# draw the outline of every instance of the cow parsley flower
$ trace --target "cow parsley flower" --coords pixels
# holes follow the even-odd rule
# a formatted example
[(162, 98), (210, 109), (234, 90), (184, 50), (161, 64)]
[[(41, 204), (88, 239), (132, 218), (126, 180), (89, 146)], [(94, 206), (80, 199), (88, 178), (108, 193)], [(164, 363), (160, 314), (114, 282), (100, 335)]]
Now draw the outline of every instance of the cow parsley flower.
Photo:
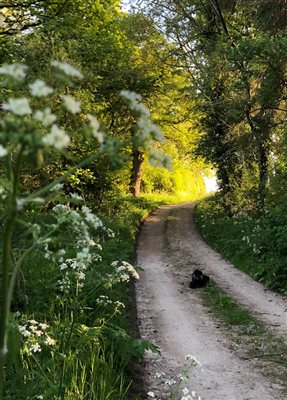
[(3, 14), (1, 12), (0, 15), (0, 28), (4, 27), (5, 22), (5, 18)]
[(44, 144), (55, 147), (57, 149), (61, 150), (65, 148), (69, 145), (70, 141), (70, 137), (61, 129), (55, 124), (53, 124), (51, 128), (51, 132), (48, 134), (44, 136), (42, 140)]
[(142, 98), (140, 95), (134, 92), (125, 90), (120, 91), (120, 95), (124, 98), (129, 101), (129, 105), (130, 109), (136, 112), (139, 116), (143, 116), (148, 117), (150, 116), (150, 112), (148, 108), (141, 102)]
[(42, 350), (40, 345), (37, 343), (33, 344), (30, 346), (30, 351), (34, 352), (34, 353), (38, 352), (42, 352), (40, 351)]
[(87, 114), (87, 117), (90, 123), (90, 127), (92, 128), (92, 135), (97, 139), (100, 144), (102, 144), (104, 140), (104, 134), (101, 130), (100, 132), (100, 124), (97, 118), (94, 116), (90, 114)]
[(29, 68), (25, 65), (20, 63), (16, 63), (14, 64), (3, 64), (0, 68), (0, 74), (9, 76), (14, 79), (20, 81), (24, 80), (26, 76), (26, 70)]
[(84, 199), (84, 198), (76, 193), (70, 193), (71, 200), (72, 199), (78, 201), (83, 201)]
[(50, 189), (51, 192), (55, 192), (60, 190), (63, 189), (64, 185), (61, 183), (59, 183), (55, 185)]
[(142, 99), (141, 95), (138, 94), (134, 92), (126, 90), (122, 90), (120, 93), (121, 96), (126, 99), (130, 101), (130, 102), (141, 101)]
[(185, 357), (185, 359), (191, 362), (191, 365), (196, 366), (198, 365), (199, 367), (201, 364), (193, 355), (189, 354), (188, 353)]
[(51, 108), (48, 107), (43, 110), (44, 111), (38, 110), (33, 114), (33, 118), (38, 121), (42, 122), (43, 124), (47, 126), (51, 125), (57, 120), (57, 116), (51, 112)]
[(49, 94), (53, 93), (53, 89), (46, 84), (43, 80), (37, 79), (36, 81), (29, 85), (30, 90), (32, 95), (36, 97), (40, 97), (49, 95)]
[(73, 114), (76, 114), (81, 112), (81, 102), (74, 99), (72, 96), (68, 95), (61, 95), (61, 97), (63, 100), (65, 108)]
[(51, 65), (59, 69), (64, 72), (67, 76), (81, 78), (83, 78), (83, 76), (81, 72), (77, 69), (68, 63), (66, 62), (60, 62), (56, 60), (54, 61), (52, 61)]
[(50, 337), (48, 335), (46, 339), (44, 342), (46, 345), (51, 346), (55, 345), (56, 343), (56, 341)]
[(4, 110), (10, 111), (14, 114), (20, 116), (22, 116), (27, 115), (32, 113), (32, 110), (30, 106), (29, 101), (27, 98), (23, 97), (24, 98), (9, 98), (8, 103), (4, 103), (3, 106)]
[(33, 334), (27, 329), (26, 325), (19, 325), (18, 328), (20, 333), (25, 337), (29, 337)]
[(3, 157), (4, 157), (8, 154), (8, 150), (5, 148), (0, 144), (0, 158)]

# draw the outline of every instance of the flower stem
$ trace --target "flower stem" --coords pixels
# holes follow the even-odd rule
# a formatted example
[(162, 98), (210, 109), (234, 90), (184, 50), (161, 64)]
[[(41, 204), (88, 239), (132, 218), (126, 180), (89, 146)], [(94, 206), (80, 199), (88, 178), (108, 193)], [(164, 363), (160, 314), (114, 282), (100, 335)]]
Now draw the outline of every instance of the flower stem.
[(7, 343), (7, 331), (10, 307), (9, 300), (9, 279), (11, 256), (11, 246), (14, 224), (16, 219), (17, 213), (16, 201), (18, 189), (22, 157), (24, 148), (21, 147), (17, 155), (14, 168), (9, 168), (8, 172), (12, 175), (13, 189), (11, 195), (11, 201), (10, 206), (7, 210), (7, 218), (4, 229), (2, 253), (2, 266), (1, 270), (2, 274), (1, 291), (1, 303), (0, 330), (0, 400), (4, 397), (5, 373), (5, 369), (6, 357), (8, 352)]

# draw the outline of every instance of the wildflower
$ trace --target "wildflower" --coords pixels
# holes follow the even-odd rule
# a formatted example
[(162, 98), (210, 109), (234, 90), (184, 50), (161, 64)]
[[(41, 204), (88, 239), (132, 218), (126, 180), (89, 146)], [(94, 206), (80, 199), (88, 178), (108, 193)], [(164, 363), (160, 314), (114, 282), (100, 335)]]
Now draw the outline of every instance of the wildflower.
[(191, 354), (187, 354), (185, 357), (186, 360), (190, 361), (193, 366), (201, 365), (199, 361), (193, 356)]
[(3, 157), (4, 157), (8, 154), (8, 150), (5, 148), (0, 144), (0, 158)]
[(51, 65), (59, 69), (64, 72), (67, 76), (81, 78), (83, 77), (82, 73), (77, 69), (68, 63), (66, 62), (61, 62), (54, 60), (56, 61), (52, 61)]
[(45, 398), (41, 395), (38, 395), (37, 398), (37, 400), (42, 400)]
[(61, 129), (55, 124), (53, 124), (50, 133), (44, 136), (42, 140), (44, 144), (55, 147), (57, 149), (61, 150), (65, 148), (69, 145), (70, 141), (70, 137)]
[(185, 389), (182, 389), (183, 395), (188, 395), (189, 394), (189, 390), (187, 388), (183, 388)]
[(70, 197), (74, 200), (83, 201), (84, 199), (84, 198), (76, 193), (70, 193)]
[(141, 95), (138, 94), (134, 92), (126, 90), (122, 90), (120, 93), (121, 96), (132, 102), (139, 101), (143, 100), (142, 99)]
[(167, 385), (171, 386), (177, 383), (176, 382), (176, 381), (172, 379), (166, 379), (164, 383)]
[(26, 325), (21, 326), (20, 324), (18, 327), (20, 333), (25, 337), (30, 337), (32, 334), (29, 330), (28, 331)]
[(81, 112), (81, 103), (80, 101), (76, 101), (72, 96), (68, 95), (62, 95), (61, 98), (63, 99), (65, 107), (69, 111), (73, 114), (77, 114), (77, 113)]
[(28, 320), (29, 323), (33, 325), (37, 325), (38, 323), (36, 320), (32, 319), (33, 320)]
[(25, 202), (25, 199), (23, 198), (17, 198), (16, 201), (16, 206), (18, 211), (22, 210), (24, 206)]
[(123, 261), (123, 265), (128, 271), (135, 279), (139, 279), (139, 275), (132, 265), (127, 262)]
[(31, 89), (31, 94), (36, 97), (40, 97), (49, 95), (49, 94), (53, 93), (53, 89), (46, 84), (43, 80), (37, 79), (36, 81), (29, 85), (30, 91)]
[(48, 324), (44, 323), (39, 323), (40, 328), (44, 330), (45, 330), (50, 326)]
[(9, 76), (16, 80), (21, 81), (26, 78), (26, 71), (28, 67), (25, 65), (20, 63), (17, 63), (13, 64), (3, 64), (0, 68), (0, 74)]
[(50, 337), (48, 335), (46, 339), (44, 342), (45, 344), (51, 346), (55, 345), (56, 341)]
[(43, 110), (44, 111), (38, 110), (33, 114), (33, 118), (38, 121), (42, 122), (44, 125), (48, 126), (53, 124), (57, 119), (56, 115), (52, 113), (50, 108), (48, 107)]
[(24, 98), (9, 98), (8, 103), (4, 103), (3, 106), (4, 110), (10, 111), (14, 114), (20, 116), (31, 114), (32, 111), (30, 106), (29, 101), (27, 98), (23, 97)]
[(0, 13), (0, 28), (4, 27), (5, 19), (4, 15)]
[(150, 391), (147, 393), (147, 395), (148, 397), (155, 398), (155, 396), (154, 392)]
[(104, 133), (100, 131), (100, 123), (99, 123), (97, 118), (94, 116), (90, 114), (87, 114), (88, 120), (89, 118), (90, 125), (92, 129), (92, 135), (98, 140), (100, 144), (103, 143), (104, 139)]
[(32, 330), (33, 333), (35, 333), (35, 335), (39, 337), (45, 334), (44, 333), (44, 332), (40, 330), (34, 329), (36, 330)]
[(37, 343), (33, 344), (30, 346), (30, 351), (35, 352), (33, 353), (40, 352), (41, 352), (41, 348), (39, 344)]
[(5, 358), (8, 353), (8, 348), (6, 343), (4, 343), (3, 348), (2, 347), (1, 351), (2, 354)]
[(153, 377), (158, 378), (160, 378), (166, 375), (165, 374), (164, 372), (156, 372), (155, 376)]
[(94, 215), (89, 207), (83, 206), (81, 209), (84, 215), (84, 219), (88, 222), (92, 223), (94, 226), (94, 228), (98, 228), (103, 226), (103, 224), (101, 220), (95, 215)]
[(115, 304), (116, 307), (119, 308), (125, 308), (125, 304), (119, 301), (116, 301)]
[(61, 190), (64, 186), (63, 184), (59, 183), (55, 185), (50, 189), (51, 192), (52, 190), (52, 192)]

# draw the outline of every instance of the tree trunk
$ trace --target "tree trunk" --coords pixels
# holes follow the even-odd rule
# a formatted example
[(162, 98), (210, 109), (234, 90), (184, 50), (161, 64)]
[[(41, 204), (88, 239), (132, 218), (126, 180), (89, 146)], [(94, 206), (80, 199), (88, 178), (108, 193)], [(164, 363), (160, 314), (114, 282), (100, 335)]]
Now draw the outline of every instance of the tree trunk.
[(265, 204), (266, 192), (268, 177), (268, 150), (264, 142), (263, 143), (259, 143), (258, 149), (259, 153), (259, 180), (258, 191), (259, 211), (263, 210)]
[(139, 148), (134, 147), (132, 153), (132, 168), (130, 180), (130, 191), (133, 196), (137, 197), (140, 195), (141, 187), (141, 183), (143, 170), (143, 166), (144, 156), (142, 152), (137, 149)]

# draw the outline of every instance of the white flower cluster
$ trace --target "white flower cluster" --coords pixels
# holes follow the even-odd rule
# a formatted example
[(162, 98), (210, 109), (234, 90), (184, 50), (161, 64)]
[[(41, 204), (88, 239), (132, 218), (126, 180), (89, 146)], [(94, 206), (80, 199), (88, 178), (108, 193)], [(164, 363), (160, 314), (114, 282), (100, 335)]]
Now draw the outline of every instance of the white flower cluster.
[[(180, 387), (182, 382), (187, 380), (189, 376), (188, 369), (184, 368), (182, 373), (177, 375), (178, 380), (171, 379), (167, 379), (165, 372), (157, 372), (153, 377), (162, 381), (161, 382), (168, 386), (175, 387), (170, 394), (172, 399), (177, 398), (181, 400), (201, 400), (201, 396), (200, 398), (194, 390), (190, 392), (188, 388), (184, 387), (182, 390), (182, 395), (178, 398), (179, 394), (178, 391)], [(185, 357), (185, 360), (189, 361), (192, 367), (199, 365), (201, 365), (199, 361), (191, 354), (187, 354)], [(147, 393), (148, 398), (152, 398), (156, 400), (161, 400), (156, 398), (155, 393), (151, 391)]]
[(55, 252), (51, 252), (48, 245), (45, 246), (45, 257), (59, 264), (59, 268), (61, 276), (57, 283), (61, 291), (66, 292), (76, 289), (76, 293), (80, 291), (84, 285), (87, 271), (96, 262), (101, 261), (101, 257), (99, 253), (102, 249), (101, 245), (95, 242), (94, 238), (92, 237), (93, 231), (97, 232), (104, 228), (102, 221), (97, 216), (93, 214), (90, 208), (83, 206), (80, 211), (75, 211), (64, 205), (56, 205), (53, 210), (57, 220), (57, 226), (61, 225), (68, 226), (75, 238), (72, 242), (68, 244), (69, 248), (69, 254), (73, 252), (74, 257), (65, 257), (66, 253), (66, 249), (61, 249)]
[(87, 114), (87, 117), (89, 121), (91, 130), (92, 130), (92, 134), (98, 141), (101, 145), (104, 141), (104, 134), (100, 129), (100, 124), (97, 118), (94, 116), (90, 114)]
[[(43, 110), (37, 110), (33, 111), (31, 107), (29, 98), (25, 97), (20, 97), (16, 98), (10, 97), (2, 106), (3, 110), (11, 113), (18, 117), (25, 117), (29, 116), (33, 119), (41, 123), (46, 127), (51, 126), (51, 130), (42, 137), (42, 144), (59, 150), (65, 150), (69, 145), (71, 140), (69, 135), (61, 128), (56, 125), (57, 116), (52, 112), (51, 108), (47, 107)], [(23, 81), (26, 77), (28, 68), (25, 64), (3, 64), (0, 68), (0, 74), (12, 79), (19, 81)], [(28, 85), (32, 97), (45, 97), (51, 95), (55, 90), (40, 79), (37, 79)], [(81, 72), (71, 65), (65, 62), (54, 61), (50, 63), (69, 78), (82, 78), (83, 76)], [(71, 114), (77, 114), (81, 112), (81, 102), (70, 95), (60, 95), (64, 106)], [(102, 144), (104, 140), (104, 134), (100, 130), (100, 124), (95, 116), (88, 114), (87, 116), (91, 130), (92, 135)], [(1, 145), (0, 152), (0, 157), (7, 155), (5, 146)]]
[(81, 209), (84, 219), (88, 224), (92, 225), (92, 227), (96, 229), (105, 227), (99, 217), (96, 216), (89, 207), (85, 206), (84, 205)]
[(155, 142), (164, 142), (164, 136), (161, 130), (151, 121), (150, 116), (150, 112), (148, 108), (142, 103), (142, 97), (136, 93), (126, 90), (122, 90), (120, 94), (129, 104), (130, 109), (132, 110), (137, 118), (136, 125), (136, 129), (134, 137), (136, 141), (138, 147), (140, 147), (148, 153), (149, 158), (150, 162), (154, 165), (163, 167), (171, 169), (171, 160), (170, 156), (164, 154), (162, 150), (155, 147)]
[(109, 297), (104, 295), (100, 295), (96, 300), (96, 303), (100, 305), (106, 306), (108, 305), (112, 305), (113, 303), (113, 302)]
[(29, 101), (26, 97), (21, 97), (23, 98), (9, 98), (8, 102), (3, 104), (3, 106), (2, 106), (4, 110), (12, 112), (15, 115), (19, 116), (23, 116), (31, 114), (32, 112)]
[(4, 157), (8, 154), (8, 150), (3, 146), (0, 144), (0, 158)]
[(111, 265), (114, 269), (114, 274), (113, 278), (118, 282), (129, 282), (131, 276), (132, 277), (136, 279), (139, 279), (139, 274), (131, 264), (125, 261), (114, 261)]
[(190, 391), (186, 388), (185, 388), (181, 391), (183, 392), (183, 396), (179, 399), (182, 400), (201, 400), (201, 397), (196, 395), (198, 394), (195, 391), (189, 392)]
[(26, 65), (20, 63), (16, 63), (14, 64), (3, 64), (0, 68), (0, 74), (8, 76), (15, 80), (20, 81), (24, 80), (26, 76), (26, 72), (28, 68)]
[(121, 96), (129, 102), (129, 106), (132, 111), (134, 111), (137, 117), (138, 138), (143, 145), (149, 140), (152, 139), (159, 141), (163, 141), (164, 137), (160, 129), (154, 124), (152, 122), (150, 118), (150, 112), (148, 108), (141, 102), (142, 98), (139, 94), (126, 90), (122, 90), (120, 93)]
[(53, 346), (57, 343), (53, 338), (52, 339), (48, 333), (49, 324), (44, 323), (40, 323), (33, 319), (32, 319), (21, 325), (18, 325), (19, 332), (25, 339), (25, 346), (23, 350), (25, 352), (29, 355), (33, 353), (37, 353), (42, 351), (43, 346)]
[(53, 89), (46, 84), (43, 80), (37, 79), (34, 83), (30, 84), (29, 85), (29, 86), (32, 96), (39, 97), (43, 97), (53, 93), (54, 91)]
[(43, 125), (49, 126), (53, 124), (57, 119), (57, 115), (53, 114), (50, 107), (48, 107), (43, 110), (36, 110), (34, 114), (33, 113), (33, 118), (38, 121), (43, 123)]
[(70, 95), (61, 95), (61, 97), (67, 110), (73, 114), (76, 114), (81, 112), (81, 102), (76, 100)]
[(201, 366), (201, 364), (197, 358), (190, 354), (187, 354), (185, 357), (186, 360), (190, 361), (190, 364), (193, 366)]
[(57, 68), (63, 72), (66, 75), (70, 77), (81, 78), (83, 78), (83, 76), (81, 72), (79, 70), (68, 63), (66, 62), (62, 62), (55, 60), (56, 61), (52, 61), (51, 65)]
[(45, 135), (43, 138), (43, 143), (47, 145), (55, 148), (59, 150), (65, 149), (70, 143), (70, 137), (66, 134), (64, 130), (60, 129), (56, 124), (53, 124), (51, 128), (51, 129), (50, 133)]
[(112, 306), (112, 314), (120, 314), (123, 309), (125, 309), (125, 304), (119, 301), (112, 301), (109, 297), (104, 295), (100, 295), (96, 300), (96, 303), (100, 306), (104, 306), (105, 308), (105, 312), (107, 315), (107, 308), (110, 309), (111, 309)]
[(67, 259), (58, 266), (62, 274), (62, 278), (57, 282), (60, 290), (63, 292), (67, 292), (72, 289), (76, 286), (77, 292), (84, 286), (84, 282), (86, 277), (86, 271), (89, 264), (82, 262), (76, 258)]

